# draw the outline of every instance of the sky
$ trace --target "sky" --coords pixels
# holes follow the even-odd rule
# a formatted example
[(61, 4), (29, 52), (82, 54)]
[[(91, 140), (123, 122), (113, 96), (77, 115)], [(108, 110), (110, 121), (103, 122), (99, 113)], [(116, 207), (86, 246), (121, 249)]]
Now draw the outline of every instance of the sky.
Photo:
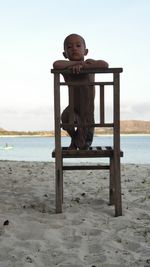
[[(84, 37), (89, 52), (86, 58), (102, 59), (108, 62), (110, 67), (123, 67), (123, 72), (121, 75), (121, 120), (150, 120), (150, 29), (150, 0), (96, 0), (91, 1), (83, 0), (78, 0), (74, 1), (66, 0), (0, 0), (0, 128), (8, 130), (26, 131), (47, 130), (52, 130), (54, 126), (53, 103), (53, 74), (50, 73), (54, 60), (63, 59), (63, 42), (66, 36), (72, 33), (78, 33)], [(65, 105), (66, 96), (63, 96), (62, 105)]]

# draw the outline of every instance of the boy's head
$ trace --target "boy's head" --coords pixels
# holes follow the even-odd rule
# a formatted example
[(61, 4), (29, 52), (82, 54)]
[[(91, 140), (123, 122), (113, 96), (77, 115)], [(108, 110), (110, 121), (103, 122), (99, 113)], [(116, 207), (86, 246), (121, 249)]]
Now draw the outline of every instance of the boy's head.
[(72, 61), (80, 61), (84, 60), (84, 56), (87, 55), (88, 51), (86, 48), (85, 40), (80, 35), (76, 34), (71, 34), (65, 38), (64, 43), (64, 50), (63, 54), (65, 58), (67, 58)]

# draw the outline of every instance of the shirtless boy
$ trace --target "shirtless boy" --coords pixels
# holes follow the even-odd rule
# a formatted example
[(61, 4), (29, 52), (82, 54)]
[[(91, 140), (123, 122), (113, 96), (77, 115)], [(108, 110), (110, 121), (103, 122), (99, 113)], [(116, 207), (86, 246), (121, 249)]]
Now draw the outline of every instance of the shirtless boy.
[[(76, 34), (71, 34), (65, 38), (64, 43), (64, 50), (63, 55), (67, 60), (59, 60), (54, 62), (53, 65), (54, 69), (70, 69), (72, 74), (63, 74), (65, 82), (79, 81), (86, 85), (77, 85), (72, 87), (74, 99), (74, 122), (77, 123), (90, 124), (94, 123), (94, 106), (95, 90), (94, 86), (88, 86), (86, 82), (94, 82), (94, 74), (82, 74), (79, 72), (83, 69), (102, 68), (108, 68), (108, 63), (102, 60), (98, 60), (88, 59), (84, 60), (84, 57), (88, 54), (88, 50), (86, 46), (85, 40), (80, 35)], [(84, 126), (82, 127), (80, 126), (76, 128), (74, 127), (64, 127), (64, 130), (66, 130), (71, 138), (71, 143), (68, 149), (88, 149), (92, 143), (93, 139), (94, 129), (93, 127)], [(63, 112), (61, 118), (63, 123), (69, 123), (70, 112), (69, 111), (69, 105)]]

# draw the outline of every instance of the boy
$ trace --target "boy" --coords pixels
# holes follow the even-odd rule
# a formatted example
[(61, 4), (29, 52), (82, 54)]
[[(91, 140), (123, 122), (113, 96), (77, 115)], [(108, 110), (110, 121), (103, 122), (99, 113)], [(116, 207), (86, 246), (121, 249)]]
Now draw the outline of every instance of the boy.
[[(65, 38), (64, 43), (64, 50), (63, 54), (65, 58), (70, 60), (59, 60), (54, 62), (53, 65), (54, 69), (71, 69), (73, 73), (69, 74), (63, 74), (65, 82), (70, 82), (77, 81), (82, 82), (83, 85), (76, 85), (71, 87), (71, 90), (73, 90), (74, 102), (74, 123), (81, 123), (86, 124), (84, 123), (90, 124), (94, 123), (94, 106), (95, 90), (94, 86), (87, 85), (87, 82), (94, 82), (94, 74), (81, 74), (80, 70), (84, 69), (99, 68), (108, 68), (108, 63), (102, 60), (96, 60), (90, 59), (84, 60), (84, 58), (87, 54), (88, 50), (86, 47), (85, 40), (80, 35), (76, 34), (71, 34)], [(71, 143), (68, 149), (88, 149), (92, 143), (94, 131), (94, 127), (83, 126), (78, 126), (76, 130), (75, 127), (64, 127), (64, 130), (66, 130), (71, 138)], [(69, 123), (69, 105), (63, 112), (61, 118), (63, 123)]]

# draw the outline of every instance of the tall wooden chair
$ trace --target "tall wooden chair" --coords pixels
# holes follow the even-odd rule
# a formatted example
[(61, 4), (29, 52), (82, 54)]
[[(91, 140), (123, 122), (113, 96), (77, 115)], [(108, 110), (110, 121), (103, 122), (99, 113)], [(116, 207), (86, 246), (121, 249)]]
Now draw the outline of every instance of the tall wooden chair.
[[(91, 124), (87, 126), (99, 127), (112, 128), (113, 136), (113, 145), (111, 146), (106, 145), (105, 147), (98, 146), (96, 147), (92, 147), (88, 150), (67, 150), (67, 147), (61, 147), (61, 128), (65, 125), (61, 123), (60, 115), (61, 117), (61, 109), (60, 105), (61, 101), (60, 87), (68, 85), (75, 85), (72, 83), (61, 82), (60, 75), (67, 72), (70, 72), (70, 70), (58, 70), (52, 69), (51, 71), (54, 75), (54, 108), (55, 130), (55, 148), (52, 153), (52, 157), (55, 157), (55, 172), (56, 200), (56, 213), (62, 213), (63, 195), (63, 170), (87, 170), (91, 169), (104, 170), (109, 170), (110, 175), (109, 190), (109, 204), (115, 206), (115, 216), (121, 216), (122, 214), (121, 182), (120, 159), (123, 155), (123, 153), (120, 149), (120, 73), (124, 70), (121, 68), (109, 68), (107, 69), (100, 69), (82, 70), (80, 74), (90, 73), (94, 73), (95, 75), (99, 74), (99, 76), (112, 76), (111, 80), (90, 83), (90, 85), (94, 85), (99, 88), (100, 91), (99, 95), (100, 109), (100, 119), (98, 123)], [(80, 165), (65, 165), (63, 158), (108, 158), (110, 163), (104, 164), (90, 164), (86, 165), (81, 163)], [(113, 108), (113, 120), (110, 124), (105, 122), (105, 101), (104, 92), (108, 89), (108, 85), (113, 91), (113, 98), (112, 102)], [(73, 103), (73, 95), (70, 91), (69, 98), (70, 103)], [(72, 120), (68, 125), (76, 127), (79, 124), (74, 124), (72, 117)], [(73, 113), (73, 107), (71, 104), (72, 108), (72, 115)]]

